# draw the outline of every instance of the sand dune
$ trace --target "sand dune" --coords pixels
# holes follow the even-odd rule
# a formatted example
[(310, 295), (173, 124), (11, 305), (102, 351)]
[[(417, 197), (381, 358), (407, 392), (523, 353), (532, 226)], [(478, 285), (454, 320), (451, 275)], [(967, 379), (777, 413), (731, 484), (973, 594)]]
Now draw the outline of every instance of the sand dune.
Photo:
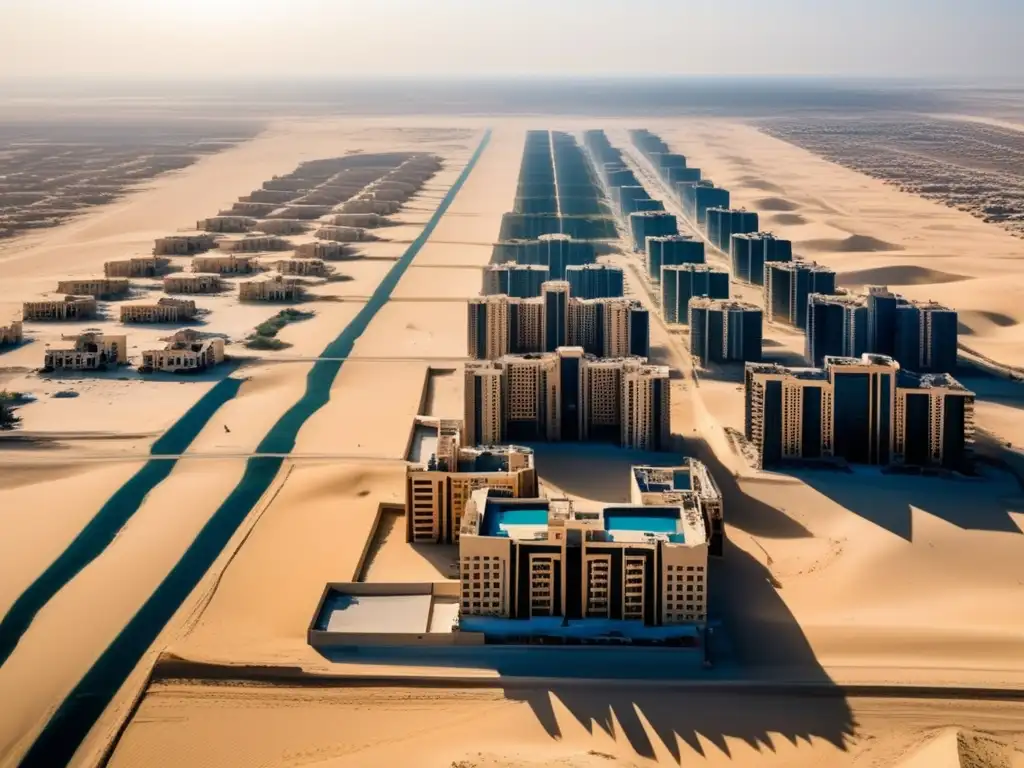
[(1024, 753), (1006, 742), (991, 735), (955, 729), (946, 729), (930, 739), (927, 743), (898, 763), (894, 768), (1019, 768), (1024, 765)]
[(896, 287), (911, 285), (926, 285), (956, 282), (971, 279), (965, 276), (953, 274), (915, 265), (868, 268), (841, 272), (837, 273), (837, 281), (840, 286), (886, 285)]
[(807, 223), (807, 219), (800, 214), (790, 213), (779, 213), (765, 217), (766, 223), (793, 226), (798, 226)]
[(754, 209), (760, 211), (772, 211), (791, 212), (801, 209), (799, 204), (781, 197), (766, 197), (753, 200), (751, 204)]
[(804, 250), (847, 253), (890, 251), (901, 251), (904, 247), (867, 235), (852, 234), (844, 239), (815, 239), (798, 241), (795, 245)]

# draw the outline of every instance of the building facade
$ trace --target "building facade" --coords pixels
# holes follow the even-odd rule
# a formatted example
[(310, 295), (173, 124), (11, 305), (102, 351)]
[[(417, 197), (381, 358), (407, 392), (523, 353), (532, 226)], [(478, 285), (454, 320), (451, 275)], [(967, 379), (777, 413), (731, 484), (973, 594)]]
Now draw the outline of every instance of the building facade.
[(801, 329), (806, 329), (809, 300), (809, 296), (814, 293), (830, 295), (836, 293), (836, 279), (835, 272), (828, 268), (812, 262), (766, 262), (764, 268), (764, 283), (766, 319), (771, 322), (785, 323)]
[(628, 222), (634, 251), (640, 253), (646, 253), (646, 238), (651, 237), (659, 237), (679, 234), (677, 220), (673, 214), (663, 211), (637, 211), (629, 215)]
[(119, 296), (126, 294), (130, 286), (129, 280), (124, 278), (91, 278), (87, 279), (72, 279), (59, 281), (56, 289), (57, 293), (79, 296), (91, 296), (98, 299), (106, 297)]
[(505, 295), (515, 298), (531, 298), (541, 296), (542, 285), (549, 280), (549, 268), (539, 264), (525, 264), (521, 265), (514, 262), (508, 262), (503, 264), (490, 265), (484, 272), (484, 295)]
[(51, 348), (45, 350), (43, 372), (59, 370), (102, 370), (108, 367), (128, 363), (126, 336), (111, 336), (95, 333), (87, 333), (79, 336), (62, 337), (66, 340), (73, 340), (74, 344), (69, 348)]
[(847, 462), (880, 465), (902, 464), (960, 469), (968, 466), (973, 438), (973, 394), (947, 375), (933, 378), (900, 370), (899, 364), (890, 357), (866, 354), (860, 358), (826, 357), (824, 369), (748, 364), (745, 374), (745, 432), (756, 450), (759, 468), (790, 460), (838, 458)]
[(0, 326), (0, 346), (20, 344), (23, 340), (23, 325), (22, 321), (16, 320), (5, 326)]
[(762, 308), (752, 304), (729, 300), (717, 300), (697, 297), (690, 300), (688, 308), (690, 332), (690, 354), (698, 358), (703, 366), (713, 363), (746, 362), (759, 362), (762, 356), (763, 324)]
[(183, 373), (199, 372), (225, 361), (225, 347), (223, 338), (203, 338), (198, 332), (185, 328), (175, 333), (163, 349), (155, 350), (143, 350), (142, 355), (142, 364), (139, 369), (143, 373), (156, 372)]
[(125, 323), (175, 323), (186, 322), (194, 319), (197, 311), (195, 302), (191, 300), (168, 298), (160, 298), (157, 302), (144, 304), (129, 304), (120, 306), (120, 322)]
[(533, 454), (530, 449), (513, 446), (467, 447), (460, 445), (461, 424), (457, 421), (439, 423), (436, 450), (425, 463), (406, 467), (406, 535), (408, 541), (416, 543), (458, 543), (464, 508), (471, 494), (479, 488), (488, 488), (512, 498), (537, 496), (538, 490)]
[(671, 443), (670, 415), (671, 395), (668, 367), (646, 365), (643, 357), (601, 358), (587, 354), (581, 347), (561, 347), (555, 353), (510, 355), (494, 361), (467, 363), (465, 369), (465, 433), (470, 444), (499, 444), (511, 442), (608, 440), (626, 447), (650, 450), (668, 450)]
[(59, 321), (89, 319), (95, 317), (98, 307), (96, 299), (91, 296), (73, 296), (69, 295), (60, 300), (51, 300), (28, 302), (23, 303), (23, 321)]
[(657, 283), (661, 280), (663, 267), (687, 264), (705, 264), (704, 242), (689, 235), (678, 234), (665, 236), (648, 237), (646, 241), (645, 263), (648, 277), (652, 282)]
[(768, 232), (751, 232), (747, 233), (733, 233), (730, 243), (730, 254), (732, 266), (732, 274), (737, 281), (763, 286), (764, 276), (764, 263), (776, 261), (785, 262), (793, 261), (792, 243), (788, 240), (779, 238)]
[(279, 260), (274, 263), (275, 270), (281, 275), (292, 276), (325, 277), (330, 273), (330, 270), (323, 260), (312, 258), (292, 258)]
[(215, 238), (208, 234), (195, 234), (193, 235), (181, 235), (169, 236), (156, 239), (154, 246), (154, 255), (192, 255), (212, 249), (216, 244)]
[(743, 209), (735, 209), (719, 207), (707, 208), (705, 216), (705, 231), (710, 242), (719, 250), (726, 254), (731, 252), (731, 239), (734, 234), (742, 234), (756, 232), (759, 226), (759, 221), (757, 213)]
[(464, 512), (459, 546), (460, 574), (462, 585), (461, 616), (515, 619), (561, 618), (564, 622), (595, 620), (632, 622), (650, 626), (703, 625), (707, 618), (707, 544), (698, 510), (680, 506), (612, 505), (595, 509), (576, 508), (570, 500), (508, 499), (483, 488), (473, 492)]
[(605, 264), (589, 264), (585, 265), (573, 265), (566, 268), (566, 280), (569, 284), (571, 297), (582, 299), (617, 298), (624, 296), (624, 277), (622, 268)]
[(299, 279), (276, 275), (270, 278), (244, 281), (239, 284), (239, 301), (293, 302), (301, 300), (304, 296), (304, 289)]
[(165, 293), (178, 294), (206, 294), (219, 292), (223, 287), (223, 283), (219, 275), (213, 274), (180, 273), (163, 277), (163, 289)]
[(670, 324), (689, 324), (688, 306), (692, 297), (706, 297), (714, 299), (729, 299), (729, 274), (724, 270), (704, 264), (663, 265), (661, 275), (661, 303), (663, 319)]
[(198, 273), (233, 274), (251, 274), (262, 270), (256, 257), (232, 254), (206, 255), (194, 257), (192, 261), (192, 271)]
[(154, 277), (163, 273), (169, 264), (169, 259), (153, 256), (146, 256), (105, 262), (104, 267), (105, 277), (110, 278)]

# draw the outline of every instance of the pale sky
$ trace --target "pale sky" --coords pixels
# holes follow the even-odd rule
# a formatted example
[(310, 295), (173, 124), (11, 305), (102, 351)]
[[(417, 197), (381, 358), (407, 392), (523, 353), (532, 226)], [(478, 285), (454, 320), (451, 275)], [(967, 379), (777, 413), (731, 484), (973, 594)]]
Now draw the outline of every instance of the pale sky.
[(780, 75), (1024, 77), (1024, 0), (0, 0), (0, 77), (263, 78), (270, 76), (336, 78), (405, 75), (677, 75)]

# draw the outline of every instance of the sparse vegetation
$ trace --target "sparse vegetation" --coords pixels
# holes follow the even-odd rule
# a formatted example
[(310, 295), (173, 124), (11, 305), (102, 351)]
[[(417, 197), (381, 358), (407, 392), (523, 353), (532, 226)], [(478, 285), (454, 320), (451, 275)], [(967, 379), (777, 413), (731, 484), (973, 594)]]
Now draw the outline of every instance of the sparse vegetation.
[(261, 350), (276, 350), (288, 348), (290, 344), (276, 338), (278, 332), (287, 325), (291, 323), (311, 318), (315, 313), (287, 307), (256, 327), (254, 333), (247, 337), (245, 344), (246, 348)]

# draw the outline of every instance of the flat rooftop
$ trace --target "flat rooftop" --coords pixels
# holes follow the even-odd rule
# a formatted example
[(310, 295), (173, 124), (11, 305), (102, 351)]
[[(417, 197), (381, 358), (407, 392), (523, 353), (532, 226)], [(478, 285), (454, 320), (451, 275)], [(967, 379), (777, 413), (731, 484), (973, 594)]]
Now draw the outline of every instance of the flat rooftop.
[(321, 631), (346, 634), (417, 634), (450, 632), (458, 611), (458, 603), (454, 598), (438, 597), (427, 591), (421, 593), (401, 593), (398, 589), (392, 594), (353, 594), (332, 589), (325, 598), (319, 614), (315, 620), (315, 628)]
[(693, 489), (689, 467), (660, 468), (656, 467), (633, 467), (633, 473), (641, 492), (651, 492), (688, 491)]

